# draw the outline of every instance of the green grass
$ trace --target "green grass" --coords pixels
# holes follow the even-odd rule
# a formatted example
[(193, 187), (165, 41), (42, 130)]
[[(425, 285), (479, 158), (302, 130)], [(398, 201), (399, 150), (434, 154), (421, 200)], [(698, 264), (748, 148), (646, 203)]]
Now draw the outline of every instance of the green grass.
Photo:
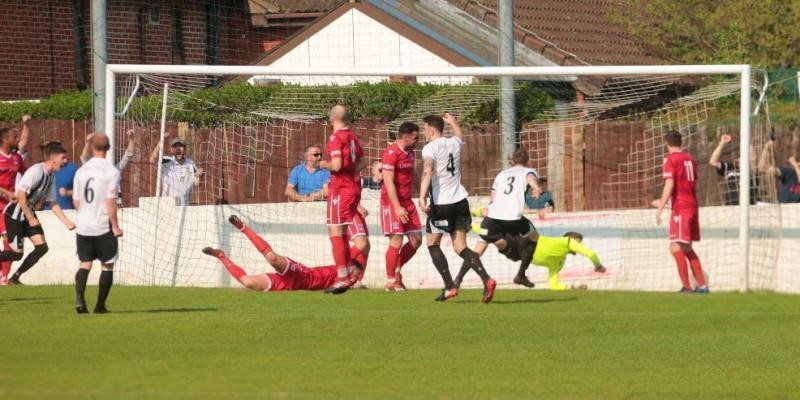
[[(0, 348), (0, 398), (151, 399), (216, 398), (384, 399), (545, 398), (555, 399), (748, 398), (788, 399), (800, 397), (800, 297), (764, 293), (693, 295), (655, 293), (499, 291), (493, 304), (481, 304), (479, 291), (466, 291), (453, 301), (435, 304), (432, 290), (390, 294), (378, 291), (355, 291), (339, 297), (309, 292), (270, 294), (220, 289), (114, 287), (109, 303), (113, 315), (75, 315), (72, 286), (45, 287), (0, 287), (0, 321), (4, 343)], [(93, 299), (97, 288), (91, 287), (88, 298)]]

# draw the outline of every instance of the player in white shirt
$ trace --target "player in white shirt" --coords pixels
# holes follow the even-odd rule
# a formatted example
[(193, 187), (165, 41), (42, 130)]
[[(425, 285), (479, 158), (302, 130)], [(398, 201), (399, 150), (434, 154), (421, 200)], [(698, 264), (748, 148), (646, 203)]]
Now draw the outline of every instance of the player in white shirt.
[(118, 246), (117, 238), (122, 236), (117, 216), (117, 203), (121, 172), (105, 158), (110, 147), (107, 135), (98, 132), (91, 139), (91, 149), (93, 157), (83, 164), (74, 177), (74, 188), (73, 201), (77, 214), (77, 250), (80, 266), (75, 276), (76, 288), (76, 309), (78, 313), (89, 313), (84, 298), (87, 279), (94, 260), (98, 260), (103, 265), (99, 281), (99, 291), (94, 313), (108, 313), (105, 303), (113, 283), (113, 265), (117, 258)]
[[(197, 168), (192, 159), (186, 156), (186, 144), (184, 140), (180, 138), (174, 138), (171, 142), (170, 151), (172, 156), (164, 156), (161, 160), (162, 164), (161, 175), (161, 196), (178, 198), (179, 205), (186, 206), (191, 203), (191, 197), (194, 186), (199, 185), (199, 179), (204, 173), (203, 168)], [(151, 153), (150, 162), (154, 164), (158, 157), (159, 149), (158, 144)]]
[[(525, 194), (529, 187), (534, 198), (538, 198), (541, 190), (538, 185), (539, 176), (536, 170), (527, 167), (529, 158), (527, 149), (520, 148), (513, 154), (511, 162), (512, 166), (500, 172), (496, 177), (492, 186), (491, 199), (487, 214), (481, 223), (479, 232), (480, 238), (475, 248), (476, 253), (482, 256), (489, 244), (493, 243), (502, 254), (514, 261), (522, 261), (520, 268), (513, 282), (530, 288), (535, 285), (526, 278), (525, 272), (531, 261), (526, 251), (527, 243), (521, 243), (517, 237), (523, 238), (535, 230), (530, 220), (523, 216), (525, 208)], [(460, 285), (469, 269), (462, 267), (455, 280), (456, 285)]]
[[(463, 133), (455, 117), (446, 113), (443, 117), (432, 115), (423, 118), (423, 130), (427, 142), (422, 151), (424, 166), (420, 192), (420, 208), (428, 214), (426, 229), (428, 234), (426, 240), (429, 252), (435, 267), (442, 277), (445, 287), (437, 301), (444, 301), (457, 295), (458, 289), (451, 277), (447, 260), (440, 247), (440, 243), (444, 233), (450, 234), (454, 250), (464, 261), (464, 268), (472, 268), (482, 278), (484, 285), (483, 303), (489, 303), (492, 299), (497, 282), (487, 274), (478, 254), (469, 249), (466, 244), (466, 235), (471, 226), (471, 216), (467, 198), (468, 194), (461, 182), (461, 148), (463, 144)], [(453, 129), (453, 137), (443, 137), (445, 122)]]
[(34, 244), (34, 250), (26, 256), (19, 268), (9, 279), (8, 284), (20, 285), (19, 277), (36, 264), (49, 250), (45, 238), (44, 232), (34, 210), (41, 206), (45, 201), (50, 202), (54, 215), (70, 230), (75, 228), (74, 223), (68, 219), (56, 201), (54, 172), (58, 171), (67, 163), (66, 150), (58, 143), (52, 143), (45, 146), (44, 151), (44, 161), (28, 168), (16, 186), (16, 202), (9, 203), (4, 210), (4, 215), (9, 246), (11, 251), (21, 258), (24, 251), (23, 244), (26, 237)]

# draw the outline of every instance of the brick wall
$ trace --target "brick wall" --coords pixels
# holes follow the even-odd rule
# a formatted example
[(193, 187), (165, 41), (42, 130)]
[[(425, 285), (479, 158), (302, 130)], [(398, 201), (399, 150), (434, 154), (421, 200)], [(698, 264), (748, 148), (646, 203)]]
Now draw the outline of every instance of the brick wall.
[[(3, 0), (0, 4), (0, 70), (4, 71), (0, 83), (0, 100), (40, 98), (61, 90), (77, 88), (75, 11), (76, 1), (82, 11), (82, 23), (85, 34), (84, 41), (78, 45), (85, 61), (83, 70), (85, 83), (91, 86), (91, 39), (90, 0)], [(208, 64), (206, 20), (209, 16), (205, 0), (108, 0), (108, 43), (109, 63), (189, 64)], [(216, 0), (218, 28), (217, 64), (227, 65), (251, 63), (264, 54), (264, 42), (280, 40), (294, 33), (297, 28), (251, 28), (246, 2), (238, 0)], [(159, 23), (150, 23), (150, 7), (159, 7)], [(178, 30), (183, 39), (182, 49), (174, 44), (178, 19), (182, 29)]]

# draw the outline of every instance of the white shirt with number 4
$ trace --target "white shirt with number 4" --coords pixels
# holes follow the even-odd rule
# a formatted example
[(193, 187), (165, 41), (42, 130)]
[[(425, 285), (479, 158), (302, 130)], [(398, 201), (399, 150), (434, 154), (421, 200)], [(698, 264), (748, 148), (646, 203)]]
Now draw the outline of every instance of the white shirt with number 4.
[(75, 174), (73, 188), (73, 198), (77, 200), (79, 208), (77, 215), (77, 234), (84, 236), (100, 236), (110, 232), (110, 223), (106, 200), (118, 198), (120, 179), (120, 171), (106, 159), (94, 157), (81, 166)]
[(451, 137), (441, 137), (434, 140), (425, 145), (422, 150), (422, 156), (424, 160), (430, 159), (433, 160), (433, 173), (431, 185), (432, 200), (434, 205), (444, 205), (456, 203), (466, 198), (468, 194), (466, 190), (461, 183), (461, 148), (464, 142), (459, 138), (455, 136)]
[(538, 174), (535, 169), (519, 166), (515, 166), (500, 172), (495, 179), (492, 188), (495, 197), (489, 207), (487, 216), (497, 220), (507, 220), (511, 221), (520, 219), (523, 214), (525, 206), (525, 194), (527, 187), (527, 176), (531, 174), (538, 179)]

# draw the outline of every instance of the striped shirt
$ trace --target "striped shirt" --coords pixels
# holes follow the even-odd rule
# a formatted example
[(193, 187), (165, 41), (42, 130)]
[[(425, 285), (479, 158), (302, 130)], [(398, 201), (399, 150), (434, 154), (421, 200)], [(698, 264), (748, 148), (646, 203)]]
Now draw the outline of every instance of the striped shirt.
[[(17, 192), (23, 191), (27, 194), (27, 198), (30, 209), (33, 211), (42, 200), (52, 202), (56, 202), (55, 180), (53, 174), (46, 171), (43, 163), (38, 163), (27, 169), (16, 186)], [(21, 221), (25, 220), (25, 216), (19, 203), (10, 203), (5, 207), (4, 214), (10, 216), (12, 219)]]

